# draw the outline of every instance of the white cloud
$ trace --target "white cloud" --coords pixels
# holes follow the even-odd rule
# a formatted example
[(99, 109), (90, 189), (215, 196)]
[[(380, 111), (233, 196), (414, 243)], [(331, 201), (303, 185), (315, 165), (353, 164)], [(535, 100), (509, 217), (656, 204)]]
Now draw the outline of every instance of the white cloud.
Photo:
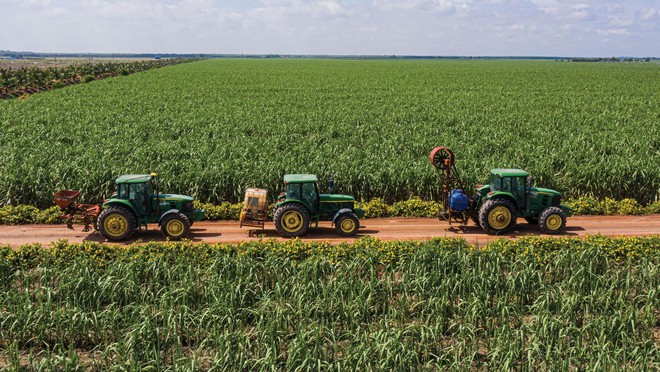
[[(407, 11), (411, 10), (422, 11), (433, 11), (445, 14), (454, 12), (456, 10), (456, 6), (454, 2), (450, 0), (374, 0), (373, 4), (375, 8), (385, 10), (400, 10)], [(461, 6), (465, 6), (465, 4), (460, 4)]]
[(569, 16), (570, 19), (579, 20), (586, 20), (591, 18), (590, 8), (589, 5), (585, 4), (577, 4), (572, 7), (572, 10)]
[(351, 13), (346, 9), (337, 1), (325, 0), (310, 1), (294, 0), (266, 0), (262, 2), (263, 6), (253, 9), (252, 13), (269, 13), (277, 16), (292, 15), (308, 15), (317, 17), (320, 16), (339, 16), (348, 15)]
[(612, 28), (614, 29), (609, 29), (603, 30), (599, 29), (598, 28), (597, 33), (601, 35), (628, 35), (629, 33), (627, 29), (623, 28)]
[(640, 11), (639, 15), (639, 19), (645, 22), (651, 22), (660, 21), (660, 9), (651, 8), (647, 8)]
[(610, 16), (609, 19), (609, 24), (613, 26), (625, 27), (629, 27), (633, 25), (634, 23), (634, 19), (633, 17), (627, 18), (629, 17)]

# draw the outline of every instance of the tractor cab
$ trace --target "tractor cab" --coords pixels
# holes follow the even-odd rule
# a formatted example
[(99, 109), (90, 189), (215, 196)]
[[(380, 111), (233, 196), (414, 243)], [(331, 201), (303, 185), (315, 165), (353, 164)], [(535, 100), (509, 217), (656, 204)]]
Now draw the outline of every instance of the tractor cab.
[(523, 170), (513, 169), (492, 169), (490, 172), (489, 195), (493, 196), (497, 193), (499, 195), (506, 195), (512, 199), (515, 203), (516, 207), (520, 210), (526, 209), (528, 197), (528, 191), (531, 186), (528, 181), (529, 173)]
[(279, 195), (275, 206), (274, 221), (276, 229), (284, 237), (295, 237), (304, 235), (313, 221), (318, 228), (318, 221), (332, 221), (340, 235), (347, 236), (355, 235), (359, 227), (359, 220), (364, 214), (363, 210), (355, 207), (355, 199), (348, 195), (340, 195), (332, 193), (334, 187), (330, 186), (331, 193), (322, 195), (319, 191), (319, 183), (316, 175), (308, 174), (290, 174), (284, 176), (284, 190)]
[(157, 209), (157, 205), (153, 203), (157, 202), (154, 184), (157, 178), (153, 175), (124, 175), (115, 180), (115, 191), (111, 197), (120, 200), (127, 200), (139, 215), (144, 215), (149, 214)]
[(315, 175), (307, 174), (303, 174), (299, 175), (286, 175), (284, 178), (285, 193), (280, 194), (280, 199), (292, 201), (296, 200), (303, 204), (312, 214), (317, 213), (319, 209), (319, 200), (318, 180)]

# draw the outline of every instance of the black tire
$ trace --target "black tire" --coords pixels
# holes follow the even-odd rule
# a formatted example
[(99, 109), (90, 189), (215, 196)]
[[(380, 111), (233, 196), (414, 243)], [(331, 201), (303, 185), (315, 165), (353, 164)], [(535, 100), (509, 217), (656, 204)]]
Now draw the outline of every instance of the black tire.
[(481, 226), (479, 220), (479, 208), (481, 200), (481, 195), (478, 193), (473, 196), (473, 197), (471, 201), (470, 210), (469, 208), (471, 214), (470, 219), (474, 222), (476, 226)]
[(191, 224), (189, 219), (184, 214), (180, 213), (172, 213), (165, 216), (162, 221), (160, 225), (160, 229), (164, 236), (172, 240), (180, 240), (186, 237), (190, 234), (190, 228)]
[[(487, 200), (481, 207), (479, 211), (479, 222), (481, 227), (489, 234), (493, 234), (495, 235), (505, 233), (512, 230), (515, 227), (517, 218), (517, 213), (513, 204), (510, 200), (503, 198)], [(502, 208), (508, 209), (508, 224), (507, 221), (506, 212)], [(493, 225), (492, 223), (501, 223), (502, 226)]]
[(292, 203), (280, 207), (275, 211), (273, 220), (277, 231), (281, 236), (289, 238), (299, 237), (305, 234), (309, 227), (310, 218), (309, 213), (305, 208), (298, 204)]
[(525, 217), (525, 219), (528, 223), (533, 225), (537, 225), (539, 221), (538, 217)]
[(470, 218), (474, 222), (476, 226), (481, 226), (480, 222), (479, 221), (479, 213), (478, 213), (475, 211), (473, 211)]
[(360, 224), (359, 220), (355, 214), (351, 213), (345, 213), (338, 217), (335, 223), (335, 228), (338, 234), (342, 236), (354, 236), (357, 234)]
[(133, 235), (137, 225), (135, 215), (127, 208), (120, 206), (110, 206), (102, 211), (99, 215), (97, 222), (97, 226), (100, 233), (109, 241), (119, 241), (128, 239)]
[(557, 207), (548, 207), (541, 212), (539, 216), (539, 220), (538, 224), (540, 229), (543, 233), (550, 234), (558, 234), (565, 230), (566, 224), (566, 217), (564, 213), (561, 208)]

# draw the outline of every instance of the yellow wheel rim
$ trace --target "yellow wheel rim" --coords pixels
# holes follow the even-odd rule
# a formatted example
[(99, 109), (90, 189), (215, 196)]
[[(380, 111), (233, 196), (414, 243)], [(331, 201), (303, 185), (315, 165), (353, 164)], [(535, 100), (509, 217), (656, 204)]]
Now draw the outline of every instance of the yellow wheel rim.
[(549, 230), (557, 230), (561, 227), (562, 223), (562, 217), (556, 214), (551, 214), (546, 220), (546, 225)]
[(303, 227), (303, 217), (298, 211), (292, 210), (284, 213), (281, 219), (281, 224), (284, 230), (291, 233), (297, 232), (299, 230)]
[(355, 228), (355, 221), (354, 221), (350, 218), (346, 218), (341, 222), (340, 227), (343, 232), (348, 233), (352, 232)]
[(118, 214), (110, 214), (104, 221), (103, 225), (105, 232), (109, 235), (113, 237), (119, 237), (125, 234), (128, 230), (128, 222), (126, 218), (122, 215)]
[(488, 221), (491, 227), (495, 229), (503, 229), (509, 226), (512, 217), (509, 209), (503, 206), (497, 206), (490, 211), (488, 215)]
[(170, 220), (167, 224), (166, 226), (166, 230), (169, 236), (178, 236), (182, 234), (184, 230), (184, 226), (182, 222), (178, 220)]

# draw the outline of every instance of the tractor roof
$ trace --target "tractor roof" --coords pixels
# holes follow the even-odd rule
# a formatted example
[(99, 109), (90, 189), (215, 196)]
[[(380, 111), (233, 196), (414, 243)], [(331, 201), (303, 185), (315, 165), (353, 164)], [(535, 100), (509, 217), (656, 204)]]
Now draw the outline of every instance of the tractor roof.
[(497, 175), (501, 177), (519, 177), (521, 176), (526, 177), (529, 175), (526, 171), (518, 169), (505, 169), (498, 168), (494, 169), (491, 169), (491, 174)]
[(152, 179), (151, 175), (142, 174), (144, 175), (123, 175), (116, 179), (116, 184), (141, 183), (147, 182)]
[(307, 174), (290, 174), (284, 176), (284, 182), (287, 183), (302, 183), (317, 182), (318, 180), (316, 176), (317, 175)]

